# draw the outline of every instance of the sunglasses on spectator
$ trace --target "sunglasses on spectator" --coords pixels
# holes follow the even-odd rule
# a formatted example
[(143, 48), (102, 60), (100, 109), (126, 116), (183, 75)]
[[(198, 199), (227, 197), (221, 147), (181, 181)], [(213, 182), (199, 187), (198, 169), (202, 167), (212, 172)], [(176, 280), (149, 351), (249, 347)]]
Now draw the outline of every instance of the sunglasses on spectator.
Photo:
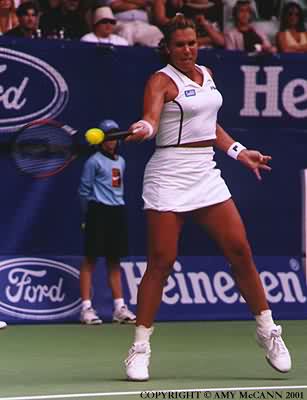
[(116, 24), (116, 20), (104, 18), (105, 19), (101, 19), (99, 22), (99, 24), (110, 24), (114, 25)]

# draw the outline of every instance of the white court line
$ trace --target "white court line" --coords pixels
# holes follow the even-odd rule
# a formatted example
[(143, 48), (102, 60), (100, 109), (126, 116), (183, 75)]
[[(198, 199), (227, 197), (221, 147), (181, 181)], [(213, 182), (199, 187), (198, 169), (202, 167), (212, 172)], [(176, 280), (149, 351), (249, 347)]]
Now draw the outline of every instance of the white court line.
[(0, 397), (0, 400), (39, 400), (58, 399), (75, 398), (98, 397), (133, 395), (139, 395), (145, 392), (157, 393), (161, 392), (168, 393), (191, 392), (209, 392), (232, 391), (247, 391), (270, 390), (280, 390), (303, 389), (307, 389), (307, 385), (302, 386), (281, 386), (249, 387), (226, 388), (190, 389), (167, 389), (155, 390), (145, 389), (141, 391), (117, 392), (86, 393), (67, 394), (49, 395), (40, 395), (9, 397)]

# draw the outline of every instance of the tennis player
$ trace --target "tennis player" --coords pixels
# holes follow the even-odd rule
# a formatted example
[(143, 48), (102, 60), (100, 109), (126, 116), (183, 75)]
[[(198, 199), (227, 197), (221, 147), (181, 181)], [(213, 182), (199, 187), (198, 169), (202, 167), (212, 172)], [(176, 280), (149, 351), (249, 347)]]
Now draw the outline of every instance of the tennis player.
[(182, 15), (176, 15), (169, 23), (165, 32), (165, 39), (161, 46), (162, 53), (166, 59), (167, 65), (151, 76), (146, 85), (144, 99), (144, 111), (142, 119), (131, 126), (129, 130), (134, 131), (139, 128), (138, 132), (130, 136), (126, 141), (142, 141), (156, 136), (156, 150), (145, 168), (143, 195), (148, 225), (148, 263), (138, 291), (137, 318), (134, 342), (125, 361), (126, 373), (129, 380), (141, 381), (149, 379), (150, 341), (155, 316), (161, 301), (163, 288), (176, 260), (178, 240), (186, 215), (190, 214), (196, 222), (205, 228), (221, 248), (230, 265), (238, 287), (256, 320), (256, 337), (259, 344), (264, 350), (268, 362), (279, 372), (288, 372), (291, 368), (291, 358), (281, 336), (282, 328), (274, 323), (259, 275), (255, 266), (243, 223), (229, 191), (213, 159), (215, 146), (240, 162), (255, 173), (257, 178), (261, 180), (261, 170), (267, 171), (271, 169), (268, 164), (271, 157), (254, 150), (249, 150), (231, 138), (217, 122), (217, 113), (222, 104), (222, 96), (216, 87), (209, 69), (196, 64), (197, 54), (197, 38), (194, 24)]
[[(80, 269), (80, 286), (82, 302), (82, 306), (80, 319), (82, 323), (93, 325), (101, 324), (102, 322), (92, 305), (91, 298), (92, 274), (98, 257), (103, 255), (106, 259), (108, 282), (111, 289), (114, 302), (113, 320), (122, 323), (135, 323), (136, 317), (128, 308), (124, 301), (121, 280), (120, 257), (127, 255), (128, 250), (127, 226), (125, 213), (124, 190), (123, 178), (125, 167), (125, 160), (116, 152), (119, 143), (115, 140), (103, 142), (96, 153), (89, 158), (85, 164), (80, 183), (79, 192), (83, 214), (85, 218), (85, 257)], [(106, 133), (119, 131), (119, 125), (114, 120), (103, 120), (98, 127)]]

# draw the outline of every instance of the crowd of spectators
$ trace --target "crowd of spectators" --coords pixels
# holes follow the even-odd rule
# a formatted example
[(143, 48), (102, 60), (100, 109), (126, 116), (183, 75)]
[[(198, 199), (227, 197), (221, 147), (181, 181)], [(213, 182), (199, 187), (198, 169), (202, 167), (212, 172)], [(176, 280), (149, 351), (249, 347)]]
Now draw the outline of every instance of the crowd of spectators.
[(72, 39), (98, 43), (127, 46), (133, 46), (138, 45), (152, 47), (157, 47), (163, 35), (164, 27), (176, 13), (182, 13), (187, 17), (193, 19), (197, 27), (199, 46), (209, 48), (225, 48), (231, 50), (241, 50), (249, 52), (307, 52), (307, 36), (305, 24), (307, 12), (307, 0), (0, 0), (0, 35), (7, 35), (19, 37), (57, 39)]

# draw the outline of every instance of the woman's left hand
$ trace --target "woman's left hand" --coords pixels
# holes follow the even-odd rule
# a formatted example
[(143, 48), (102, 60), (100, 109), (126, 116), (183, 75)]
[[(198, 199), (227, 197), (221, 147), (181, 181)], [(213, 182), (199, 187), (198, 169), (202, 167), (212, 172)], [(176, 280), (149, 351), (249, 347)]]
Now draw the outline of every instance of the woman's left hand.
[(271, 170), (271, 168), (268, 164), (267, 166), (268, 162), (273, 158), (271, 156), (265, 155), (264, 155), (258, 151), (253, 150), (243, 149), (239, 154), (237, 158), (239, 161), (254, 172), (258, 180), (262, 179), (260, 172), (260, 170), (272, 171)]

